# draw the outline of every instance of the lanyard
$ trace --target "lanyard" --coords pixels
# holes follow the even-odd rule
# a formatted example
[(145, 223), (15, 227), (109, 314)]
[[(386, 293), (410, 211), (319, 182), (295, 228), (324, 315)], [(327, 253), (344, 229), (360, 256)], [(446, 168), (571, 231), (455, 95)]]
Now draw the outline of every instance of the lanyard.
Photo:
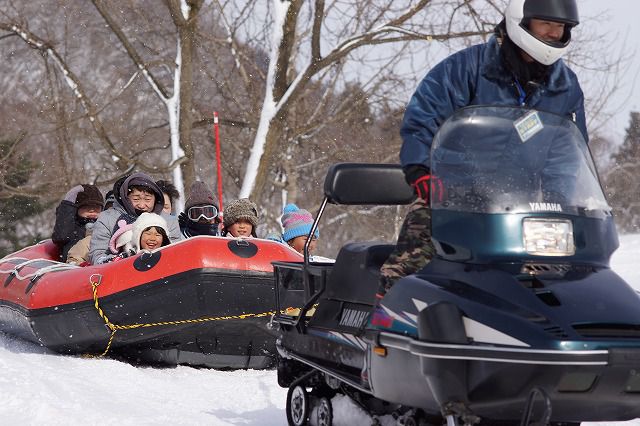
[(525, 92), (517, 78), (514, 78), (514, 79), (516, 83), (516, 89), (518, 89), (518, 105), (523, 106), (525, 105), (525, 101), (527, 100), (527, 92)]
[(519, 98), (518, 99), (518, 104), (521, 106), (525, 106), (526, 97), (526, 93), (525, 91), (519, 82), (517, 78), (515, 80), (515, 84), (518, 91)]

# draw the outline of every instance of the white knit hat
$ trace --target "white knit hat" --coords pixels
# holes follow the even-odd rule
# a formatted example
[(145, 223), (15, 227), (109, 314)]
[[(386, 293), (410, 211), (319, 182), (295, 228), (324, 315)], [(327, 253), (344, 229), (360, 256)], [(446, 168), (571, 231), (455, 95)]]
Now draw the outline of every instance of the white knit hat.
[(168, 238), (168, 226), (166, 220), (158, 214), (145, 212), (137, 218), (133, 225), (132, 234), (132, 243), (133, 247), (136, 252), (140, 251), (140, 239), (144, 230), (151, 227), (161, 228)]

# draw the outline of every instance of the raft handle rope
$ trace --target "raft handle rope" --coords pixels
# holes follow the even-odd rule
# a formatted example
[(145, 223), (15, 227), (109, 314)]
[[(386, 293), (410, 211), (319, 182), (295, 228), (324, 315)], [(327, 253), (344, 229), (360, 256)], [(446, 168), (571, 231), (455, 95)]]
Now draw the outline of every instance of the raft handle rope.
[[(70, 264), (57, 262), (54, 263), (45, 267), (40, 268), (30, 274), (22, 275), (19, 273), (21, 269), (33, 263), (42, 261), (53, 262), (49, 259), (44, 259), (41, 258), (37, 259), (30, 259), (18, 264), (14, 265), (12, 269), (6, 270), (0, 269), (0, 273), (5, 274), (10, 274), (20, 280), (32, 279), (32, 278), (41, 276), (48, 272), (68, 270), (78, 268), (78, 266)], [(2, 260), (5, 261), (9, 260), (12, 258), (7, 258)]]
[[(167, 321), (150, 323), (137, 323), (126, 325), (120, 325), (112, 323), (99, 305), (98, 288), (102, 280), (102, 275), (97, 273), (91, 275), (89, 279), (93, 295), (94, 305), (99, 315), (105, 323), (105, 325), (111, 333), (105, 349), (100, 355), (86, 355), (84, 356), (100, 358), (106, 356), (110, 349), (113, 343), (115, 335), (118, 330), (128, 330), (161, 326), (201, 323), (213, 321), (218, 321), (254, 318), (260, 318), (274, 315), (276, 311), (270, 311), (256, 314), (252, 313), (243, 314), (201, 318), (180, 320)], [(298, 308), (286, 308), (283, 313), (295, 311)]]

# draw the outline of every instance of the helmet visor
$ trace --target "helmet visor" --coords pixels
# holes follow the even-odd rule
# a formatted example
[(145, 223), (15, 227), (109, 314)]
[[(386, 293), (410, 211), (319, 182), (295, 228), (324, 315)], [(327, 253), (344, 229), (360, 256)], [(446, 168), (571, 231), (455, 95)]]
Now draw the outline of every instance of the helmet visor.
[(212, 220), (218, 216), (218, 210), (215, 206), (211, 205), (206, 205), (204, 206), (196, 206), (189, 208), (187, 214), (190, 220), (197, 221), (201, 218), (208, 220)]
[(575, 26), (579, 24), (579, 17), (577, 7), (575, 0), (525, 0), (523, 14), (525, 20), (533, 18), (563, 23), (570, 27)]

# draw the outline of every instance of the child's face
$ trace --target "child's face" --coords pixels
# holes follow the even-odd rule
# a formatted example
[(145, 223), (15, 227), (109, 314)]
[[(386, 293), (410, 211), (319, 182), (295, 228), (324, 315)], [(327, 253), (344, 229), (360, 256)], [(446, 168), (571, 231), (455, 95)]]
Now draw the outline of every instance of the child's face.
[(172, 205), (171, 201), (169, 197), (166, 193), (163, 193), (164, 201), (163, 209), (162, 211), (168, 214), (171, 214), (172, 212)]
[[(304, 254), (304, 247), (307, 240), (307, 235), (302, 235), (304, 236), (299, 236), (292, 239), (287, 242), (293, 249), (302, 254)], [(308, 251), (310, 255), (314, 253), (316, 246), (317, 242), (317, 238), (313, 238), (309, 245)]]
[(250, 237), (254, 226), (248, 221), (244, 219), (240, 219), (230, 226), (228, 232), (234, 237)]
[(134, 188), (128, 195), (128, 198), (134, 207), (136, 209), (145, 212), (152, 212), (154, 208), (155, 204), (155, 198), (154, 194)]
[(102, 207), (96, 206), (84, 206), (79, 208), (78, 207), (77, 215), (82, 218), (91, 219), (97, 219), (102, 210)]
[(140, 240), (140, 249), (152, 250), (156, 249), (162, 246), (163, 236), (161, 232), (154, 227), (151, 227), (144, 230), (141, 235)]

